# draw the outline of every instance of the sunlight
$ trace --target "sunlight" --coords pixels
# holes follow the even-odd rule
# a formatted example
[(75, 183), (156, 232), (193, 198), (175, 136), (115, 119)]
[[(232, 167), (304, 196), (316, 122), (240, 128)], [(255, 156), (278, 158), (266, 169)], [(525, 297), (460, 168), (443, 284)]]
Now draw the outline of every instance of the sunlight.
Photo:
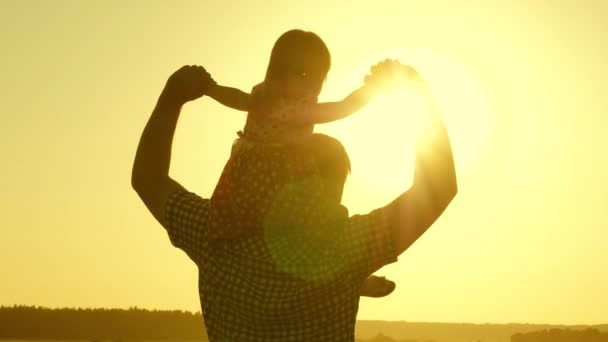
[[(379, 200), (384, 201), (401, 192), (411, 182), (415, 136), (424, 118), (426, 108), (420, 98), (414, 94), (401, 93), (397, 94), (381, 96), (375, 99), (360, 113), (340, 124), (339, 130), (325, 129), (341, 139), (346, 146), (353, 162), (353, 174), (349, 181), (352, 186), (365, 188), (369, 195)], [(369, 72), (370, 66), (386, 58), (394, 58), (417, 69), (427, 81), (437, 101), (449, 131), (457, 166), (458, 175), (460, 180), (467, 177), (484, 155), (491, 135), (492, 125), (492, 114), (487, 96), (476, 75), (464, 65), (448, 57), (427, 50), (415, 49), (387, 49), (362, 58), (354, 67), (358, 70), (349, 71), (349, 75), (359, 75)], [(353, 80), (345, 78), (343, 84), (351, 84), (357, 80), (353, 76)], [(363, 207), (376, 205), (375, 201)], [(347, 188), (344, 200), (349, 193)]]

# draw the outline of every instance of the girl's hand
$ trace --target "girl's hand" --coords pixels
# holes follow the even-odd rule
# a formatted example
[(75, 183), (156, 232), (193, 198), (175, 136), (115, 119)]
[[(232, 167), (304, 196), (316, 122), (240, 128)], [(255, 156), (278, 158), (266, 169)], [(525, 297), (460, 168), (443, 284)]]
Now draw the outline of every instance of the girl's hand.
[(389, 59), (384, 60), (374, 65), (370, 68), (371, 74), (366, 75), (364, 78), (364, 83), (367, 89), (370, 89), (374, 93), (386, 88), (386, 84), (389, 79), (389, 69), (392, 67), (393, 61)]
[(410, 66), (402, 64), (398, 60), (386, 59), (371, 67), (371, 75), (366, 75), (364, 81), (366, 86), (377, 92), (390, 93), (399, 88), (408, 88), (412, 85), (419, 83), (423, 80), (417, 70)]

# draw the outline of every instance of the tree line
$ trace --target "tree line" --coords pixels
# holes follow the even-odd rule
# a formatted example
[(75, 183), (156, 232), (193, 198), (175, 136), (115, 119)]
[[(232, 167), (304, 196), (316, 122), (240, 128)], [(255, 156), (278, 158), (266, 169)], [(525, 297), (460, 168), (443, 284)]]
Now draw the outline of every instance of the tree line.
[[(190, 340), (207, 341), (201, 313), (176, 310), (148, 310), (135, 307), (127, 309), (83, 308), (64, 308), (56, 309), (37, 306), (15, 306), (10, 307), (0, 306), (0, 339), (31, 340), (152, 340), (160, 339), (171, 340)], [(517, 333), (511, 336), (511, 342), (608, 342), (608, 333), (594, 328), (581, 329), (553, 328), (523, 333)], [(379, 333), (375, 338), (368, 340), (356, 339), (362, 342), (413, 342), (417, 340), (398, 340)]]
[(608, 342), (608, 332), (601, 332), (597, 329), (591, 328), (583, 330), (559, 329), (548, 329), (524, 333), (520, 333), (514, 334), (511, 338), (511, 342)]
[(33, 340), (44, 339), (67, 340), (108, 340), (131, 339), (171, 339), (194, 340), (206, 340), (201, 312), (195, 313), (177, 310), (172, 311), (150, 310), (133, 307), (128, 309), (78, 308), (63, 308), (55, 309), (37, 306), (15, 306), (9, 307), (0, 306), (0, 339), (26, 339)]

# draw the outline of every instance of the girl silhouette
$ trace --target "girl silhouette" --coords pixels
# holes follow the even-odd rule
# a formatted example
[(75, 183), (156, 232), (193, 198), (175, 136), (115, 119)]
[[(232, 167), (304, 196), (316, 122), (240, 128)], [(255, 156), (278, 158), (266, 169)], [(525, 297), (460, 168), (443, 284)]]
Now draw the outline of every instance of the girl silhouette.
[[(280, 211), (283, 217), (289, 217), (289, 228), (307, 232), (312, 236), (322, 235), (322, 230), (329, 226), (329, 222), (344, 217), (345, 213), (330, 209), (335, 207), (324, 205), (327, 196), (332, 196), (324, 184), (324, 176), (320, 171), (313, 154), (306, 144), (313, 133), (314, 125), (331, 122), (347, 117), (364, 107), (377, 92), (376, 79), (366, 76), (362, 85), (341, 101), (318, 103), (318, 97), (330, 68), (331, 60), (329, 50), (320, 37), (313, 33), (300, 30), (291, 30), (280, 36), (273, 47), (264, 81), (252, 88), (251, 95), (235, 88), (221, 86), (214, 82), (207, 90), (206, 94), (225, 106), (248, 112), (244, 129), (238, 133), (239, 137), (233, 145), (230, 158), (226, 164), (211, 198), (209, 225), (210, 238), (219, 240), (238, 238), (261, 232), (270, 224), (269, 212)], [(371, 276), (362, 286), (362, 295), (374, 297), (386, 296), (394, 290), (395, 284), (381, 277)]]

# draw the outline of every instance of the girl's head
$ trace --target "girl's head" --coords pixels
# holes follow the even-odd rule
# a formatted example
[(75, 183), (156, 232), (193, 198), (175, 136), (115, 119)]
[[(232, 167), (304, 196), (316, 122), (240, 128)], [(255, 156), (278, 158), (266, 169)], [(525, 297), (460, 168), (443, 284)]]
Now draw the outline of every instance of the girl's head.
[(331, 64), (331, 58), (328, 48), (319, 36), (312, 32), (294, 29), (284, 33), (277, 39), (272, 50), (264, 82), (283, 97), (294, 99), (309, 96), (318, 96), (325, 80)]

